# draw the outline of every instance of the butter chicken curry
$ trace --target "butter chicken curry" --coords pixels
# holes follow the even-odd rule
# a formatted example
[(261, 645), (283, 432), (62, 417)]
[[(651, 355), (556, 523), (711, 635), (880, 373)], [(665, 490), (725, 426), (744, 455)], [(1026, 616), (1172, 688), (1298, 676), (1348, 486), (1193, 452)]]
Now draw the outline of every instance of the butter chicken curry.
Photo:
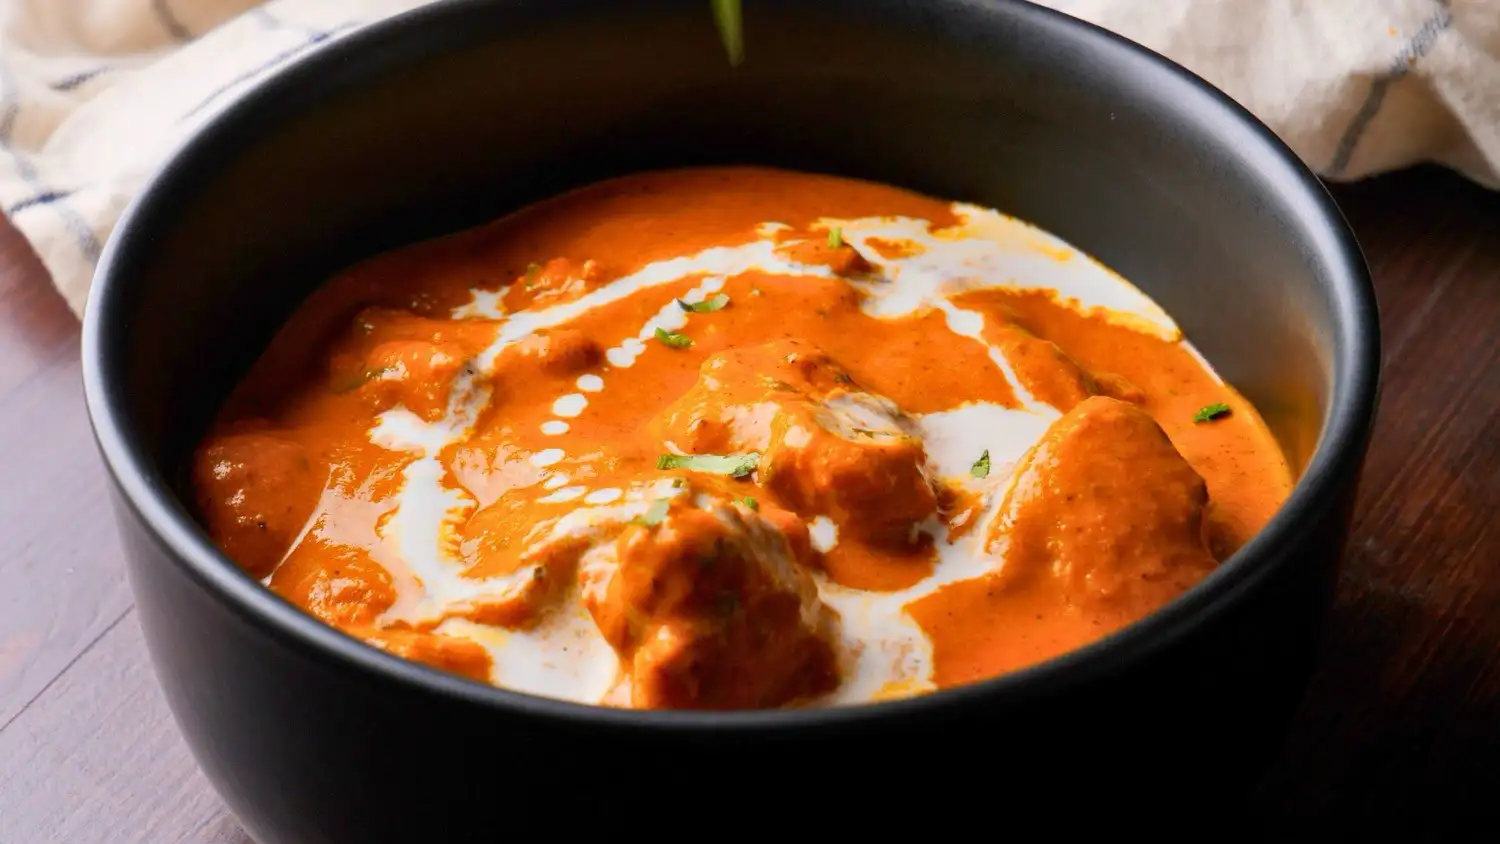
[(852, 180), (755, 168), (714, 168), (638, 174), (576, 191), (471, 231), (381, 256), (345, 272), (306, 301), (232, 396), (195, 458), (194, 483), (205, 525), (226, 553), (276, 593), (341, 631), (391, 653), (483, 682), (559, 699), (635, 708), (755, 708), (871, 702), (992, 677), (1078, 648), (1151, 613), (1193, 585), (1264, 525), (1290, 490), (1290, 470), (1255, 410), (1211, 371), (1164, 312), (1134, 287), (1061, 241), (994, 211)]

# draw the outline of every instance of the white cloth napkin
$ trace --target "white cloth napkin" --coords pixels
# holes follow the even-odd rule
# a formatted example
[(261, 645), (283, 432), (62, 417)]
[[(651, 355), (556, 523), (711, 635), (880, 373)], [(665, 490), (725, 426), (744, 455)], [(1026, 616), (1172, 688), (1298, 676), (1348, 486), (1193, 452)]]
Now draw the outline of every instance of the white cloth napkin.
[[(420, 0), (0, 0), (0, 208), (30, 242), (75, 314), (83, 311), (96, 259), (122, 211), (161, 159), (206, 118), (263, 74), (366, 23), (425, 3)], [(1427, 160), (1447, 165), (1492, 188), (1500, 174), (1500, 0), (1040, 0), (1045, 5), (1102, 25), (1171, 57), (1221, 87), (1268, 123), (1316, 170), (1330, 179), (1351, 179)]]

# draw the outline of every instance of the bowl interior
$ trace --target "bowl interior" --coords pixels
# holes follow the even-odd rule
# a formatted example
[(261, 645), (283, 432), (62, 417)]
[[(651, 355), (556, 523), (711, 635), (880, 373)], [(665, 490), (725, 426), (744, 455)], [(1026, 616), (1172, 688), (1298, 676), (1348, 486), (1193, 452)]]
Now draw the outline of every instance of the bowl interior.
[(1374, 389), (1357, 371), (1370, 314), (1357, 257), (1326, 195), (1268, 134), (1199, 82), (1096, 30), (1024, 3), (757, 0), (745, 9), (747, 62), (730, 68), (705, 2), (551, 2), (450, 2), (355, 35), (257, 87), (186, 147), (124, 222), (106, 257), (89, 322), (92, 408), (106, 408), (160, 492), (180, 491), (190, 452), (224, 396), (307, 292), (336, 269), (386, 248), (471, 225), (570, 187), (644, 168), (713, 163), (759, 163), (863, 177), (997, 208), (1056, 233), (1118, 271), (1163, 304), (1216, 369), (1259, 407), (1298, 470), (1308, 465), (1345, 392)]

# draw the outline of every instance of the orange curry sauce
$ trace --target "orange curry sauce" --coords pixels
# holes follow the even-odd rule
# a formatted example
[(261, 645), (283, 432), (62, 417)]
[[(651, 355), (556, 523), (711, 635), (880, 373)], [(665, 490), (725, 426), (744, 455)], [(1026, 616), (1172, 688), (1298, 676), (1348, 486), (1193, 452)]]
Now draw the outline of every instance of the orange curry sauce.
[[(298, 310), (229, 401), (196, 455), (194, 482), (204, 523), (226, 553), (281, 596), (346, 633), (399, 655), (495, 685), (580, 701), (641, 708), (745, 708), (871, 701), (996, 676), (1084, 645), (1152, 612), (1192, 585), (1267, 523), (1292, 486), (1287, 464), (1253, 407), (1205, 368), (1164, 314), (1125, 282), (1049, 236), (995, 213), (859, 181), (754, 168), (715, 168), (640, 174), (572, 192), (481, 228), (375, 258), (334, 278)], [(1199, 409), (1223, 403), (1229, 410), (1196, 422)]]

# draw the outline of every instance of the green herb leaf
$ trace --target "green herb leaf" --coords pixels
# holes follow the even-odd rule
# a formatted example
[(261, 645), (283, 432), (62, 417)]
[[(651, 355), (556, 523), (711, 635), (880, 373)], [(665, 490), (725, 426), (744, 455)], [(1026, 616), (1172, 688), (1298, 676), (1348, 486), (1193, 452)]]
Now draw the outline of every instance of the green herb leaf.
[(666, 518), (671, 502), (667, 499), (658, 499), (653, 502), (645, 513), (632, 519), (630, 523), (647, 527), (653, 527), (658, 525)]
[(1230, 414), (1231, 409), (1226, 403), (1216, 403), (1204, 407), (1198, 410), (1192, 420), (1196, 423), (1203, 423)]
[(988, 450), (985, 450), (979, 459), (974, 462), (971, 467), (970, 473), (973, 477), (981, 479), (986, 478), (990, 472), (991, 468), (990, 456)]
[(744, 55), (741, 0), (711, 0), (712, 12), (731, 66), (737, 66), (742, 63)]
[(742, 504), (753, 511), (759, 511), (759, 506), (758, 501), (752, 497), (746, 497), (741, 500)]
[(842, 247), (844, 244), (841, 227), (834, 227), (829, 230), (828, 239), (828, 244), (829, 248), (836, 249)]
[(695, 303), (689, 303), (679, 299), (678, 304), (683, 311), (691, 313), (704, 313), (717, 311), (729, 304), (729, 297), (723, 293), (719, 293), (703, 301)]
[(735, 478), (742, 478), (758, 467), (760, 458), (759, 452), (740, 455), (685, 455), (665, 454), (659, 455), (656, 468), (664, 470), (680, 468), (714, 474), (728, 475)]
[(680, 349), (689, 347), (693, 345), (692, 339), (683, 334), (672, 332), (668, 332), (659, 327), (655, 329), (655, 336), (657, 340), (670, 347)]

